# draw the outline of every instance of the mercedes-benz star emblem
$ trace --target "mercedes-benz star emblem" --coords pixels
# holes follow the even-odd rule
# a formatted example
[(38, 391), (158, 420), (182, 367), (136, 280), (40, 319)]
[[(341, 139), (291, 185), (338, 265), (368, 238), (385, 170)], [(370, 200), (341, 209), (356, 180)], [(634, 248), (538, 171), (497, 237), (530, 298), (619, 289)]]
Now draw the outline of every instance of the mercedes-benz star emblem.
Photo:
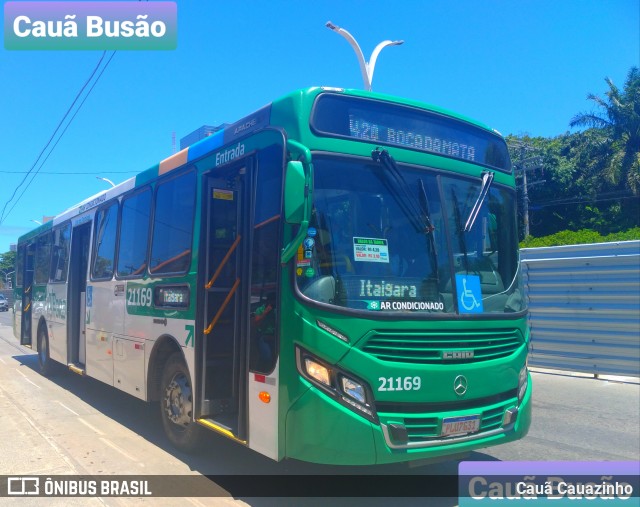
[(453, 385), (454, 391), (458, 396), (462, 396), (466, 393), (468, 386), (468, 382), (465, 376), (459, 374), (455, 379)]

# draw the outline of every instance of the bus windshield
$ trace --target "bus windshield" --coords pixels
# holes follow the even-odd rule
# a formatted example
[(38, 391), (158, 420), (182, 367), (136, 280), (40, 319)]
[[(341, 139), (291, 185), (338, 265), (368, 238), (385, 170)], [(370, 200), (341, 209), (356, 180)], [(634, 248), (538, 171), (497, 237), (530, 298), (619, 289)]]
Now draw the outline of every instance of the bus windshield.
[(515, 202), (515, 192), (495, 184), (489, 188), (470, 230), (465, 232), (465, 223), (478, 199), (482, 183), (480, 178), (445, 176), (424, 168), (400, 165), (395, 174), (384, 164), (375, 161), (318, 157), (314, 161), (314, 209), (308, 234), (299, 251), (296, 266), (297, 284), (303, 295), (315, 301), (344, 308), (377, 312), (409, 312), (420, 314), (514, 313), (524, 310), (524, 301), (518, 266)]

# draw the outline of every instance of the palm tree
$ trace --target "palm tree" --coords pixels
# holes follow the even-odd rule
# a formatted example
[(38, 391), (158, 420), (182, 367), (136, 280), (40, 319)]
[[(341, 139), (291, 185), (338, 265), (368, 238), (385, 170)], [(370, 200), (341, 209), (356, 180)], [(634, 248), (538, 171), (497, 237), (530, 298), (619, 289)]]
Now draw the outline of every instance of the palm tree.
[(584, 127), (600, 129), (607, 139), (608, 148), (601, 151), (599, 156), (603, 169), (603, 174), (607, 180), (620, 189), (629, 189), (636, 196), (640, 187), (640, 70), (636, 67), (632, 67), (629, 72), (622, 93), (609, 77), (604, 80), (610, 88), (606, 93), (606, 99), (600, 97), (593, 94), (588, 94), (587, 99), (593, 101), (602, 111), (598, 113), (580, 113), (572, 118), (570, 122), (571, 127)]

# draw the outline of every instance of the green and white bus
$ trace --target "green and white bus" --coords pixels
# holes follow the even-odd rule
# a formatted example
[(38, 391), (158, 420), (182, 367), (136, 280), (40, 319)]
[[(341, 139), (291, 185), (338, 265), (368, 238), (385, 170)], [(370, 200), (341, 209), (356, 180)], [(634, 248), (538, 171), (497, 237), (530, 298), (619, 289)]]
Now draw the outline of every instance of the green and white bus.
[(42, 374), (49, 374), (59, 363), (74, 372), (100, 380), (141, 399), (158, 402), (167, 438), (181, 450), (193, 449), (206, 427), (275, 460), (289, 458), (327, 464), (379, 464), (436, 458), (512, 441), (527, 434), (531, 417), (531, 380), (526, 366), (530, 337), (519, 266), (515, 181), (506, 144), (498, 133), (472, 120), (432, 106), (369, 92), (328, 88), (310, 88), (291, 93), (168, 158), (115, 187), (91, 197), (18, 239), (15, 336), (36, 350)]

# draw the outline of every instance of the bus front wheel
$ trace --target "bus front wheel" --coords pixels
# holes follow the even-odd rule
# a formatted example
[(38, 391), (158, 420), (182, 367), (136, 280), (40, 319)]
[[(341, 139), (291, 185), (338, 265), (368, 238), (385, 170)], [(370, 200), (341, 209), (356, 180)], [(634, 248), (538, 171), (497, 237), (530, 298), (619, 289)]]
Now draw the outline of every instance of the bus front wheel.
[(160, 409), (164, 430), (171, 443), (177, 448), (185, 452), (192, 452), (198, 445), (202, 429), (193, 419), (193, 390), (189, 372), (179, 351), (170, 356), (165, 365), (162, 376)]

